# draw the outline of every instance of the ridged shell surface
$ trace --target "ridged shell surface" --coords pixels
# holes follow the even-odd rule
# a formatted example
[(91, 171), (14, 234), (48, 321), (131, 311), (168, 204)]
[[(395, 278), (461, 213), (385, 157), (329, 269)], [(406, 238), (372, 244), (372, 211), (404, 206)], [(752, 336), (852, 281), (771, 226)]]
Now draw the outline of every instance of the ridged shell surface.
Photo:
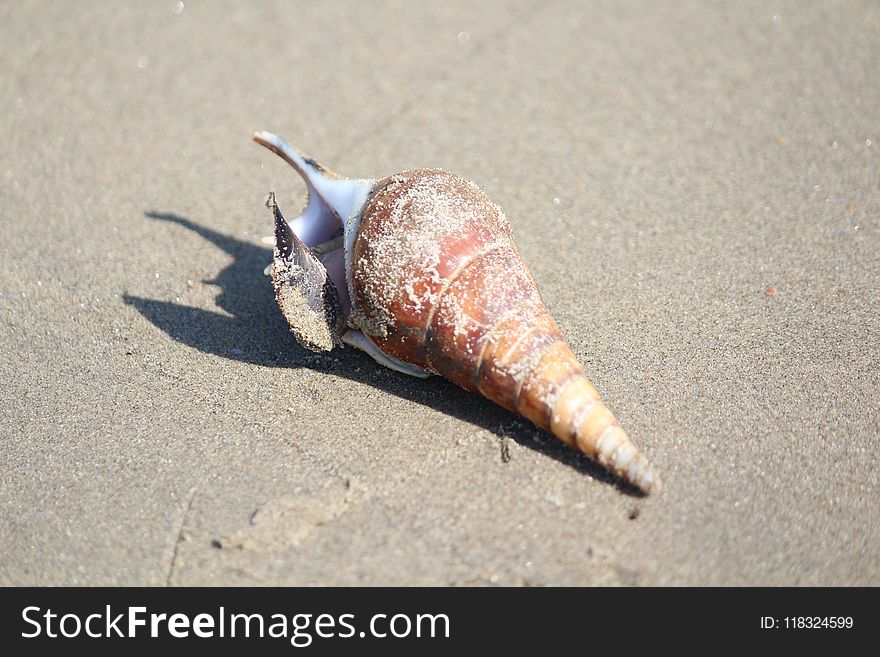
[(520, 414), (584, 452), (646, 492), (659, 485), (650, 464), (636, 449), (591, 385), (544, 304), (536, 284), (516, 248), (505, 216), (476, 185), (448, 172), (426, 169), (405, 172), (380, 181), (364, 210), (354, 248), (352, 282), (358, 310), (352, 319), (383, 351), (403, 361), (423, 367)]

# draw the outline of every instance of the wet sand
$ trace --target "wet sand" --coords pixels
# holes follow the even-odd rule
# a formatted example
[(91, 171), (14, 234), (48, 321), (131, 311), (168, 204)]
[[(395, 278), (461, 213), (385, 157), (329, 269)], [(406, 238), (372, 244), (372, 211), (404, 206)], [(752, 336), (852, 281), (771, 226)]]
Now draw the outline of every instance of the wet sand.
[[(0, 378), (0, 584), (757, 585), (880, 584), (880, 7), (870, 2), (814, 3), (643, 3), (531, 1), (507, 4), (321, 3), (177, 4), (12, 3), (0, 8), (0, 226)], [(255, 130), (272, 130), (338, 172), (374, 178), (419, 165), (447, 168), (475, 181), (503, 208), (549, 308), (604, 399), (664, 478), (662, 496), (637, 498), (578, 454), (516, 417), (439, 379), (409, 379), (348, 348), (315, 355), (294, 344), (264, 277), (272, 220), (262, 203), (271, 187), (291, 215), (305, 189), (287, 165), (248, 140)]]

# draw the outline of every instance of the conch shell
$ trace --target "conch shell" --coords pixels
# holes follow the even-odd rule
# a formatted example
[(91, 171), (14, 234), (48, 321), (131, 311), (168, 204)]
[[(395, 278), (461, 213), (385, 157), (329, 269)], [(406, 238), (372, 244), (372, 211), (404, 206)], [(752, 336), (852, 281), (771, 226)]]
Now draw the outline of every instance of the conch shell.
[(304, 178), (310, 198), (301, 216), (288, 224), (279, 211), (273, 193), (267, 201), (275, 219), (275, 246), (272, 274), (277, 300), (297, 340), (308, 349), (326, 351), (341, 343), (359, 347), (385, 366), (416, 376), (439, 375), (522, 416), (582, 452), (645, 493), (659, 491), (660, 480), (599, 397), (544, 304), (536, 284), (515, 245), (508, 222), (501, 211), (476, 185), (441, 169), (416, 169), (378, 180), (349, 179), (332, 172), (298, 152), (272, 133), (258, 132), (253, 139), (282, 157)]

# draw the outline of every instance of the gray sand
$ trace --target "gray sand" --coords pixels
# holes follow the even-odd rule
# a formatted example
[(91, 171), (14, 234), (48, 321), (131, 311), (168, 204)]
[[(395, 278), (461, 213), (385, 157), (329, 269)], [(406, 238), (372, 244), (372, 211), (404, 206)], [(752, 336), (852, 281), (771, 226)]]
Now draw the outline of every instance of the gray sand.
[[(0, 584), (578, 584), (880, 584), (880, 6), (872, 2), (678, 3), (635, 3), (532, 0), (513, 4), (291, 3), (234, 5), (158, 2), (0, 5), (0, 219), (3, 231), (0, 265)], [(599, 391), (665, 480), (661, 497), (635, 498), (579, 455), (492, 404), (438, 379), (415, 380), (385, 369), (351, 348), (315, 355), (294, 345), (262, 271), (272, 255), (259, 238), (273, 231), (263, 200), (273, 186), (290, 214), (304, 189), (291, 168), (248, 139), (256, 129), (270, 130), (347, 176), (379, 177), (419, 165), (449, 169), (477, 182), (502, 206), (545, 299)]]

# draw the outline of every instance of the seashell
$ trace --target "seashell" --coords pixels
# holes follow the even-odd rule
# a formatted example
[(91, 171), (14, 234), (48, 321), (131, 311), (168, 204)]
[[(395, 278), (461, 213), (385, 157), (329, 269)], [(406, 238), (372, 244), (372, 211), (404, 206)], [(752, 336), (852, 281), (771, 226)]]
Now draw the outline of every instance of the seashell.
[(296, 339), (308, 349), (326, 351), (342, 343), (364, 350), (381, 364), (413, 376), (437, 374), (524, 417), (594, 459), (616, 475), (646, 493), (659, 491), (660, 479), (601, 400), (544, 305), (538, 287), (518, 251), (505, 215), (475, 184), (447, 171), (417, 168), (377, 180), (344, 178), (305, 156), (271, 133), (257, 132), (252, 139), (282, 157), (304, 178), (309, 199), (301, 215), (289, 223), (283, 218), (272, 192), (266, 202), (275, 217), (275, 244), (272, 275), (277, 301)]

